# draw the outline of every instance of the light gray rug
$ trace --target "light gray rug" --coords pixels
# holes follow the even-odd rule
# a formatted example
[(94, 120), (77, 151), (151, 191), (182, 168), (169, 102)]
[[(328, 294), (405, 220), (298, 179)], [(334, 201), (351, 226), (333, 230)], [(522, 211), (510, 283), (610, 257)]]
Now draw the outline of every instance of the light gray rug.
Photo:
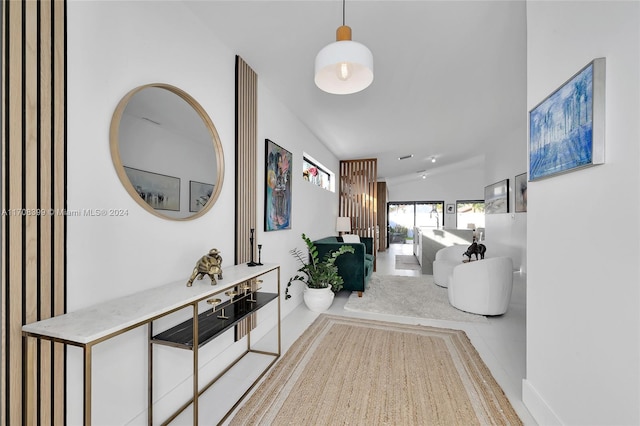
[(410, 317), (467, 322), (489, 322), (485, 316), (466, 313), (455, 308), (449, 304), (447, 290), (434, 284), (432, 275), (423, 275), (419, 277), (397, 276), (387, 276), (374, 273), (371, 278), (369, 284), (362, 297), (358, 297), (357, 292), (353, 292), (345, 306), (345, 310), (360, 312), (377, 313)]
[(395, 262), (395, 269), (408, 270), (420, 270), (421, 267), (415, 255), (396, 255)]

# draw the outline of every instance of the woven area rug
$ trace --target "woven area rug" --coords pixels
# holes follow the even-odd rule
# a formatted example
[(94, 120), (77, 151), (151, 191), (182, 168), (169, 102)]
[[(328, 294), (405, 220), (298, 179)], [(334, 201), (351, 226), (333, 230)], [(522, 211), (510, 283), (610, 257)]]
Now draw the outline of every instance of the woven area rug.
[(374, 273), (362, 297), (358, 297), (356, 292), (352, 293), (343, 309), (351, 311), (375, 313), (421, 318), (469, 322), (489, 322), (485, 316), (467, 313), (451, 306), (448, 300), (448, 289), (433, 284), (433, 275), (422, 275), (418, 277), (400, 276), (387, 276)]
[(395, 260), (395, 269), (404, 270), (421, 270), (421, 267), (417, 259), (414, 255), (396, 255)]
[(231, 425), (494, 425), (521, 425), (521, 421), (501, 389), (463, 331), (349, 318), (322, 314), (316, 320), (291, 347), (232, 419)]

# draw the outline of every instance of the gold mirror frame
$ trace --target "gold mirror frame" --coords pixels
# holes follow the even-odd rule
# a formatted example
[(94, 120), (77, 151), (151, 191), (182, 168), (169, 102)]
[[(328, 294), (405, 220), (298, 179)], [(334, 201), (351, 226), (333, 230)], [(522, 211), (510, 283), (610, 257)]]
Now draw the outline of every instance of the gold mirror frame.
[[(147, 211), (154, 215), (168, 220), (183, 221), (195, 219), (207, 213), (215, 203), (221, 191), (224, 175), (224, 157), (222, 145), (216, 129), (211, 119), (199, 103), (186, 92), (172, 85), (161, 83), (153, 83), (137, 87), (126, 94), (118, 104), (113, 115), (110, 127), (110, 149), (113, 163), (120, 181), (134, 200)], [(164, 89), (180, 97), (191, 106), (200, 117), (211, 135), (213, 148), (216, 156), (217, 173), (214, 191), (202, 209), (186, 217), (174, 217), (168, 216), (155, 209), (144, 200), (135, 189), (125, 171), (120, 152), (120, 140), (119, 133), (122, 116), (132, 97), (146, 88), (159, 88)]]

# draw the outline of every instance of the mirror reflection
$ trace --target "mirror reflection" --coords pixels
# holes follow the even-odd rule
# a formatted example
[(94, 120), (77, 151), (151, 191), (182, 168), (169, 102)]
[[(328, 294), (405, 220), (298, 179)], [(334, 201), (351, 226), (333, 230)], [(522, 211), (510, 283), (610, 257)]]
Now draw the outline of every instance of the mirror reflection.
[(111, 152), (119, 178), (132, 197), (146, 210), (158, 216), (170, 219), (183, 220), (199, 217), (211, 208), (221, 189), (223, 177), (223, 152), (215, 127), (200, 105), (185, 92), (173, 86), (162, 84), (152, 84), (135, 88), (123, 98), (116, 109), (111, 126)]

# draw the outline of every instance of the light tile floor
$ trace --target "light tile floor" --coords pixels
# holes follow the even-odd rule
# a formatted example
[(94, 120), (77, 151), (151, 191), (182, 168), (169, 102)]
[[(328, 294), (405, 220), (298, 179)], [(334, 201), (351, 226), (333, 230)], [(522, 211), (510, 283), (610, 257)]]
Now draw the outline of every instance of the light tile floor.
[[(349, 297), (349, 293), (345, 291), (338, 294), (328, 312), (331, 314), (413, 324), (419, 324), (464, 330), (495, 378), (502, 388), (525, 425), (536, 425), (536, 423), (522, 402), (522, 380), (525, 376), (526, 368), (526, 276), (514, 272), (514, 287), (511, 301), (507, 313), (498, 317), (490, 317), (488, 323), (472, 323), (422, 319), (376, 314), (368, 314), (345, 311), (344, 307)], [(291, 345), (318, 316), (302, 304), (282, 320), (282, 348), (285, 352)], [(419, 275), (421, 271), (395, 270), (395, 254), (412, 254), (412, 245), (393, 244), (387, 251), (378, 253), (376, 273), (384, 275)], [(201, 419), (203, 413), (201, 404)]]

